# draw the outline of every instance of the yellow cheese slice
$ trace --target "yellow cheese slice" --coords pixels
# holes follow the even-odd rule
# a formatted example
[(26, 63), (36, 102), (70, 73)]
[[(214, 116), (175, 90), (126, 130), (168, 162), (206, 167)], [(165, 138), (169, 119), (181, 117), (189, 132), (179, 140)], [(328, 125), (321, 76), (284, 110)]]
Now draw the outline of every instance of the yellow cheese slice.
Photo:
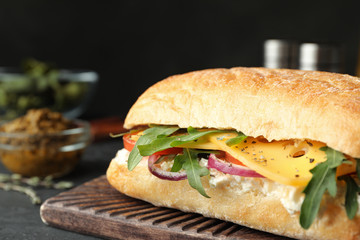
[[(215, 133), (199, 139), (197, 142), (189, 143), (182, 145), (182, 147), (221, 150), (227, 152), (234, 157), (253, 170), (266, 177), (276, 182), (287, 185), (298, 186), (306, 186), (312, 177), (310, 170), (320, 163), (326, 160), (326, 156), (325, 152), (319, 149), (326, 145), (320, 142), (312, 141), (289, 140), (268, 142), (266, 140), (249, 137), (241, 143), (229, 147), (226, 143), (227, 140), (236, 136), (236, 133)], [(338, 168), (337, 175), (344, 175), (355, 171), (355, 161), (351, 158), (352, 164), (343, 164)]]
[[(227, 152), (235, 158), (242, 162), (243, 164), (267, 178), (282, 184), (296, 186), (306, 186), (312, 177), (310, 170), (320, 163), (326, 161), (326, 153), (319, 149), (326, 145), (320, 142), (307, 140), (288, 140), (267, 142), (265, 139), (249, 137), (244, 141), (231, 147), (226, 144), (227, 140), (237, 136), (235, 132), (223, 133), (210, 134), (196, 140), (198, 141), (190, 142), (177, 147), (216, 150), (221, 150)], [(355, 172), (356, 163), (354, 159), (348, 158), (353, 164), (342, 164), (337, 170), (337, 176)]]
[(310, 169), (314, 168), (317, 164), (326, 160), (326, 156), (325, 152), (318, 149), (326, 145), (320, 142), (308, 141), (295, 142), (290, 140), (284, 141), (262, 142), (255, 138), (249, 137), (241, 143), (230, 147), (225, 144), (227, 139), (237, 136), (234, 134), (214, 134), (209, 137), (209, 141), (217, 145), (222, 150), (227, 152), (247, 166), (262, 175), (276, 182), (287, 185), (300, 186), (305, 186), (310, 180), (312, 176)]
[(210, 141), (208, 137), (202, 137), (195, 141), (183, 144), (177, 147), (186, 148), (200, 149), (215, 150), (222, 150), (222, 149), (216, 142), (214, 143)]

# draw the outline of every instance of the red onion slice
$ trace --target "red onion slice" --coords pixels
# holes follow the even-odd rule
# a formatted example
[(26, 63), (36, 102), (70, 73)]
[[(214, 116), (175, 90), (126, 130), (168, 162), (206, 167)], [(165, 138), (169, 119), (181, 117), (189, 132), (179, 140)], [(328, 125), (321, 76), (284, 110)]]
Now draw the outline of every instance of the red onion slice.
[(256, 177), (263, 178), (265, 177), (261, 175), (247, 167), (242, 166), (233, 164), (230, 164), (219, 159), (214, 155), (216, 154), (210, 154), (208, 161), (208, 168), (212, 168), (224, 173), (246, 177)]
[(169, 180), (173, 181), (177, 181), (187, 179), (187, 175), (186, 172), (174, 172), (166, 171), (156, 166), (155, 163), (160, 157), (160, 155), (151, 155), (148, 160), (148, 168), (151, 173), (157, 177), (161, 179)]

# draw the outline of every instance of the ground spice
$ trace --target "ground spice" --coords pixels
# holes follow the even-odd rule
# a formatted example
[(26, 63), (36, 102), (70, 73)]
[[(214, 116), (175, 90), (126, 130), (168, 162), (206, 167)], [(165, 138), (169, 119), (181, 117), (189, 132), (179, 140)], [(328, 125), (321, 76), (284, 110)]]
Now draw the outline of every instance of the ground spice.
[(68, 146), (77, 143), (82, 134), (63, 134), (64, 130), (72, 129), (78, 127), (75, 123), (65, 118), (59, 113), (50, 111), (49, 109), (34, 109), (28, 111), (26, 115), (4, 124), (0, 128), (0, 144), (6, 147), (1, 147), (0, 154), (1, 159), (6, 168), (13, 172), (26, 176), (38, 176), (43, 177), (48, 176), (59, 177), (71, 171), (77, 164), (82, 154), (83, 149), (65, 150), (61, 150), (64, 146)]

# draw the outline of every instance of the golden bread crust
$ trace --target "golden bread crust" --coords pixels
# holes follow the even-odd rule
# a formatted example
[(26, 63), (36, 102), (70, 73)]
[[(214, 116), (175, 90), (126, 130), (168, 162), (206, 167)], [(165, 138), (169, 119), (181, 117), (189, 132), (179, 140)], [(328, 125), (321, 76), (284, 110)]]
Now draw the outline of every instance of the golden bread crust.
[(238, 67), (229, 69), (212, 69), (192, 72), (170, 77), (153, 85), (142, 94), (130, 110), (125, 120), (124, 127), (131, 128), (139, 125), (152, 124), (177, 125), (185, 128), (189, 126), (200, 128), (236, 129), (249, 136), (263, 136), (269, 140), (294, 139), (309, 139), (323, 142), (335, 149), (356, 158), (360, 157), (360, 79), (352, 76), (325, 72), (280, 69), (248, 68)]
[(258, 191), (239, 192), (232, 188), (223, 186), (210, 188), (208, 178), (203, 177), (202, 182), (206, 192), (212, 198), (205, 198), (189, 186), (187, 180), (177, 181), (170, 181), (162, 180), (152, 175), (148, 170), (146, 160), (145, 159), (132, 171), (127, 170), (126, 164), (119, 164), (116, 160), (112, 160), (107, 171), (107, 178), (110, 184), (119, 191), (129, 196), (147, 201), (157, 206), (161, 206), (173, 208), (188, 212), (195, 212), (203, 215), (207, 217), (211, 217), (233, 222), (256, 229), (269, 232), (280, 235), (301, 239), (340, 239), (344, 240), (351, 239), (360, 239), (360, 219), (357, 215), (354, 220), (349, 220), (342, 205), (344, 200), (343, 196), (326, 203), (327, 209), (321, 209), (317, 218), (308, 230), (303, 230), (299, 224), (299, 213), (289, 214), (281, 203), (280, 199), (271, 195), (265, 195)]

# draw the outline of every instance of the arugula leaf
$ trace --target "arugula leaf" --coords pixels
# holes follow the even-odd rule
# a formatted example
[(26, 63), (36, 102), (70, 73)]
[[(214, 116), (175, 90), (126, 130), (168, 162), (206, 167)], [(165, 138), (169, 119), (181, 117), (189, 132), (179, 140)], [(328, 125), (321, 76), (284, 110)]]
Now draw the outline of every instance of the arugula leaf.
[(336, 178), (335, 180), (336, 173), (336, 169), (332, 169), (325, 163), (321, 163), (310, 171), (314, 174), (312, 178), (306, 187), (303, 191), (306, 195), (301, 207), (300, 218), (300, 222), (301, 226), (305, 229), (309, 228), (316, 217), (318, 212), (322, 197), (325, 192), (327, 188), (333, 188), (334, 184), (336, 185)]
[(184, 151), (184, 158), (186, 159), (184, 163), (183, 162), (183, 167), (187, 174), (188, 180), (190, 186), (197, 190), (199, 193), (205, 197), (210, 198), (206, 193), (202, 185), (201, 181), (201, 177), (204, 176), (209, 175), (209, 170), (205, 167), (201, 167), (197, 159), (197, 152), (187, 148), (185, 148)]
[[(351, 176), (347, 175), (348, 176), (342, 176), (337, 179), (342, 180), (344, 180), (346, 183), (345, 205), (346, 212), (349, 219), (353, 219), (355, 216), (359, 208), (357, 198), (360, 191), (360, 188), (355, 181)], [(360, 159), (355, 159), (356, 161), (356, 170), (358, 178), (360, 178)]]
[(188, 134), (176, 136), (166, 137), (159, 137), (153, 140), (147, 144), (142, 144), (138, 146), (139, 153), (143, 156), (149, 156), (159, 151), (174, 147), (199, 139), (199, 138), (211, 133), (223, 131), (224, 130), (215, 130), (199, 131), (194, 128), (190, 127), (187, 129), (188, 133)]
[(238, 136), (237, 136), (233, 138), (229, 139), (225, 142), (227, 146), (231, 147), (232, 146), (236, 144), (238, 144), (244, 141), (247, 137), (246, 135), (240, 132), (238, 132)]
[(179, 146), (179, 145), (183, 144), (199, 139), (199, 138), (211, 133), (222, 132), (224, 132), (224, 130), (211, 130), (199, 131), (194, 128), (190, 127), (188, 127), (187, 132), (188, 130), (188, 135), (185, 135), (177, 136), (176, 140), (171, 143), (170, 145), (173, 147)]
[(183, 165), (186, 161), (186, 155), (182, 154), (178, 154), (174, 159), (174, 163), (171, 169), (171, 172), (177, 172), (181, 170), (183, 166)]
[(318, 213), (322, 197), (326, 190), (328, 191), (330, 195), (334, 197), (336, 194), (337, 189), (336, 184), (336, 168), (341, 165), (344, 158), (343, 154), (335, 150), (328, 147), (323, 147), (319, 149), (325, 152), (327, 157), (326, 161), (319, 164), (310, 171), (313, 175), (310, 181), (304, 190), (305, 196), (304, 202), (302, 203), (300, 215), (300, 222), (301, 226), (305, 229), (309, 228), (316, 217), (317, 213)]
[(359, 186), (357, 184), (354, 179), (350, 176), (348, 175), (343, 176), (339, 177), (339, 180), (344, 180), (346, 183), (345, 205), (346, 212), (349, 219), (353, 219), (355, 216), (358, 210), (358, 204), (357, 197), (360, 190)]
[(346, 160), (345, 156), (340, 152), (333, 149), (329, 147), (323, 147), (319, 149), (326, 152), (327, 159), (326, 163), (327, 162), (330, 168), (335, 168), (342, 164), (344, 159), (345, 160)]
[(360, 158), (355, 158), (356, 162), (356, 168), (357, 176), (360, 180)]
[(136, 129), (135, 130), (131, 130), (129, 131), (116, 134), (112, 133), (109, 133), (109, 136), (112, 138), (116, 138), (121, 137), (127, 134), (131, 134), (135, 132), (136, 132), (140, 131)]
[[(186, 159), (186, 155), (182, 154), (178, 154), (174, 159), (174, 163), (172, 167), (171, 172), (177, 172), (181, 170), (184, 163), (185, 163)], [(198, 158), (202, 158), (197, 154), (209, 154), (213, 153), (216, 154), (219, 152), (216, 150), (205, 150), (191, 149), (191, 151), (196, 153), (198, 156)]]
[(167, 136), (173, 133), (179, 129), (178, 127), (168, 126), (155, 126), (150, 128), (149, 128), (144, 131), (144, 135), (140, 136), (133, 149), (129, 155), (128, 162), (128, 168), (130, 171), (134, 169), (138, 164), (141, 160), (143, 156), (141, 155), (137, 146), (149, 144), (150, 143), (154, 140), (158, 138), (158, 136)]
[(173, 147), (170, 145), (174, 140), (175, 142), (176, 137), (174, 136), (170, 137), (158, 136), (158, 137), (147, 144), (142, 144), (138, 146), (138, 149), (141, 155), (144, 156), (149, 156), (159, 151), (160, 151)]

